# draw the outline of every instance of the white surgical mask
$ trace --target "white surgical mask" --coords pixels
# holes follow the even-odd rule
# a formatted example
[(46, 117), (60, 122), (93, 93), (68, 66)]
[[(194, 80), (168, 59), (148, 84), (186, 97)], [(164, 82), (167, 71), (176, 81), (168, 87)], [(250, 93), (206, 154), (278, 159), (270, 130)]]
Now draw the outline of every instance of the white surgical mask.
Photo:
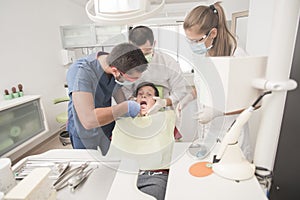
[(122, 77), (118, 80), (119, 79), (115, 78), (115, 82), (118, 84), (123, 86), (132, 85), (135, 81), (132, 82), (125, 79), (121, 76), (118, 77)]
[(135, 82), (131, 82), (126, 80), (122, 82), (121, 82), (116, 79), (115, 78), (115, 82), (118, 84), (124, 86), (131, 85)]

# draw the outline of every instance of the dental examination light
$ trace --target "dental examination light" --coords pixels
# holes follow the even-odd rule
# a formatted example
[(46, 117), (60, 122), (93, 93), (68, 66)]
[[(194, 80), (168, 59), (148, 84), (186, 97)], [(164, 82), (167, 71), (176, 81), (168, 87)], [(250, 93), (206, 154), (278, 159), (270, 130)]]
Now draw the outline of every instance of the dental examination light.
[(160, 4), (155, 7), (150, 5), (151, 2), (147, 0), (89, 0), (86, 5), (85, 9), (88, 16), (91, 20), (102, 25), (124, 25), (139, 22), (149, 18), (153, 16), (163, 9), (166, 0), (161, 0)]
[(225, 178), (239, 181), (240, 180), (245, 180), (250, 178), (254, 176), (255, 168), (254, 164), (249, 163), (246, 159), (242, 152), (238, 143), (238, 139), (244, 124), (249, 120), (256, 106), (261, 100), (264, 96), (271, 93), (271, 91), (267, 91), (260, 96), (251, 106), (243, 111), (232, 124), (222, 140), (220, 148), (217, 154), (213, 156), (213, 161), (212, 168), (213, 172), (220, 176)]

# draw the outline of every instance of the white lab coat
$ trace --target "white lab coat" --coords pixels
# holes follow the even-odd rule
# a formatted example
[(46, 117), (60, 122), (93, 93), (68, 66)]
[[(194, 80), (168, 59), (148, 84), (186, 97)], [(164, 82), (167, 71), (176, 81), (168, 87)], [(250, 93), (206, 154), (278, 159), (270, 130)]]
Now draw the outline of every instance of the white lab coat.
[(139, 83), (146, 81), (163, 87), (163, 98), (169, 98), (172, 100), (172, 104), (173, 108), (176, 108), (177, 103), (187, 94), (186, 85), (183, 74), (178, 62), (170, 56), (166, 54), (159, 51), (155, 51), (154, 55), (146, 71), (143, 73), (141, 78), (137, 80), (134, 84), (127, 86), (122, 87), (124, 94), (127, 99), (132, 96), (133, 93), (136, 89)]
[[(218, 117), (214, 119), (210, 122), (208, 124), (204, 125), (199, 124), (197, 128), (198, 130), (198, 134), (203, 141), (203, 142), (207, 144), (209, 149), (212, 148), (217, 140), (222, 140), (228, 130), (233, 122), (238, 116), (238, 114), (234, 115), (230, 115)], [(253, 157), (253, 149), (251, 146), (249, 132), (249, 125), (250, 124), (246, 123), (243, 128), (240, 136), (238, 141), (245, 156), (249, 161), (252, 161)], [(249, 55), (241, 48), (237, 47), (237, 48), (233, 56), (237, 57), (241, 57)], [(201, 102), (198, 101), (198, 111), (200, 106)], [(197, 91), (198, 95), (200, 94)], [(200, 99), (199, 96), (198, 99)]]

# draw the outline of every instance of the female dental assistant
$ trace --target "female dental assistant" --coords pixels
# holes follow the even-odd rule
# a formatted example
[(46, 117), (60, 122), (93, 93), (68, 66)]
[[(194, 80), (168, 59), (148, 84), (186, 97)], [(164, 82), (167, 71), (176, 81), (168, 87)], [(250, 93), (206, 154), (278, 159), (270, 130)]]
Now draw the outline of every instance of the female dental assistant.
[(128, 43), (123, 43), (114, 47), (110, 54), (102, 52), (85, 57), (78, 60), (70, 66), (67, 76), (67, 80), (70, 100), (68, 107), (68, 122), (67, 129), (69, 132), (73, 148), (78, 149), (95, 149), (99, 146), (104, 156), (107, 152), (110, 145), (110, 139), (112, 131), (114, 127), (114, 119), (124, 115), (135, 117), (140, 111), (140, 105), (133, 101), (126, 101), (111, 107), (111, 100), (112, 96), (117, 96), (119, 85), (127, 84), (136, 80), (140, 77), (142, 72), (146, 70), (147, 66), (147, 62), (141, 50), (133, 45)]
[(222, 7), (221, 7), (219, 2), (218, 2), (209, 6), (199, 6), (195, 8), (189, 13), (185, 19), (183, 26), (185, 31), (186, 36), (189, 42), (194, 53), (199, 54), (204, 54), (207, 56), (233, 56), (237, 47), (237, 43), (235, 38), (228, 28), (227, 28), (225, 15)]
[[(237, 48), (237, 43), (235, 38), (232, 34), (227, 27), (224, 11), (219, 2), (218, 2), (209, 6), (203, 6), (203, 5), (195, 7), (186, 17), (184, 21), (183, 27), (186, 35), (187, 40), (193, 52), (196, 54), (204, 56), (227, 56), (246, 55), (241, 49)], [(183, 108), (192, 100), (196, 97), (195, 93), (191, 93), (184, 98), (178, 105), (176, 110), (180, 113)], [(200, 122), (207, 123), (214, 117), (210, 111), (210, 115), (203, 116), (200, 120)], [(221, 113), (217, 113), (218, 115), (223, 114)]]
[[(221, 6), (219, 1), (209, 6), (203, 6), (203, 5), (195, 7), (186, 17), (184, 21), (183, 27), (188, 41), (193, 52), (198, 55), (215, 57), (213, 56), (245, 56), (246, 54), (243, 50), (237, 47), (237, 42), (233, 34), (229, 30), (226, 23), (226, 19), (223, 8)], [(197, 118), (200, 123), (205, 124), (217, 117), (225, 114), (213, 108), (201, 105), (202, 108), (198, 114)], [(186, 106), (192, 99), (196, 98), (196, 94), (189, 94), (178, 104), (177, 109), (178, 112), (181, 112), (182, 108)], [(243, 150), (249, 160), (251, 160), (250, 145), (247, 132), (246, 136), (244, 133)], [(224, 118), (228, 123), (229, 126), (236, 117), (237, 116), (229, 117), (229, 116)], [(226, 130), (229, 127), (225, 127)]]
[[(204, 56), (226, 56), (247, 55), (239, 48), (237, 48), (237, 43), (235, 38), (232, 34), (227, 27), (224, 11), (219, 2), (218, 2), (209, 6), (199, 6), (194, 8), (186, 17), (184, 21), (183, 27), (188, 41), (193, 52), (196, 54)], [(199, 121), (203, 123), (207, 123), (208, 122), (215, 117), (219, 115), (223, 115), (223, 113), (215, 112), (207, 110), (205, 115), (200, 116)], [(196, 98), (195, 93), (191, 93), (182, 100), (177, 107), (177, 111), (180, 112), (192, 99)]]

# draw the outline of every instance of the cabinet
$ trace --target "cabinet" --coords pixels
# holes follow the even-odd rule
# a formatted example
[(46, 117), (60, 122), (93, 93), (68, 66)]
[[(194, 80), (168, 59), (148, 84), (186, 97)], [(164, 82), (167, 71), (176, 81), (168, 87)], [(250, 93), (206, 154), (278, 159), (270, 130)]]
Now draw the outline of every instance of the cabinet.
[(44, 133), (48, 132), (48, 127), (45, 116), (42, 106), (40, 96), (36, 95), (25, 95), (25, 96), (10, 100), (0, 101), (0, 156), (7, 157), (11, 157), (12, 160), (23, 154), (26, 147), (27, 149), (33, 148), (29, 144), (38, 137)]
[(86, 24), (84, 25), (80, 25), (60, 26), (60, 30), (63, 49), (82, 48), (88, 47), (107, 46), (113, 46), (120, 43), (127, 41), (126, 36), (121, 31), (126, 30), (126, 26), (101, 26), (93, 24)]

